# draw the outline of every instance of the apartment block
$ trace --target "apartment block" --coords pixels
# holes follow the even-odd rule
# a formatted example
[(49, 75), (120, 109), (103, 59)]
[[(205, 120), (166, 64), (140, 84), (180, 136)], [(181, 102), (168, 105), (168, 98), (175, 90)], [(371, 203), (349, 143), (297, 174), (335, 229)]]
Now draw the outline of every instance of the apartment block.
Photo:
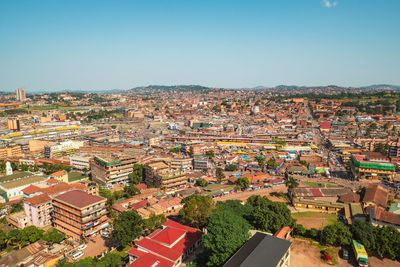
[(95, 156), (93, 160), (90, 165), (90, 168), (92, 175), (93, 180), (101, 184), (108, 184), (125, 183), (129, 182), (129, 175), (133, 170), (133, 166), (137, 161), (136, 157), (128, 154), (106, 154), (99, 156)]
[(24, 207), (25, 213), (27, 217), (27, 225), (33, 225), (39, 227), (45, 227), (51, 225), (52, 200), (47, 194), (43, 193), (42, 194), (32, 197), (24, 199)]
[(8, 147), (2, 148), (0, 148), (0, 160), (2, 160), (13, 157), (18, 157), (22, 156), (22, 152), (21, 147), (20, 145), (17, 145)]
[(56, 228), (77, 240), (86, 238), (98, 232), (102, 232), (110, 226), (107, 220), (106, 199), (102, 197), (91, 195), (80, 190), (72, 190), (53, 198), (53, 223)]

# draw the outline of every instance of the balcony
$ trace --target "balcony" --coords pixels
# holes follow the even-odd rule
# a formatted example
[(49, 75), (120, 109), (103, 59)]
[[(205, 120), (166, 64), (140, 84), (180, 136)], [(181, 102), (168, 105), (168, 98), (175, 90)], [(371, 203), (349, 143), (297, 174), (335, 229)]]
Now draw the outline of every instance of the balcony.
[(104, 208), (103, 210), (95, 213), (95, 214), (88, 216), (83, 217), (82, 219), (82, 223), (86, 223), (90, 221), (95, 220), (105, 215), (106, 215), (107, 212)]

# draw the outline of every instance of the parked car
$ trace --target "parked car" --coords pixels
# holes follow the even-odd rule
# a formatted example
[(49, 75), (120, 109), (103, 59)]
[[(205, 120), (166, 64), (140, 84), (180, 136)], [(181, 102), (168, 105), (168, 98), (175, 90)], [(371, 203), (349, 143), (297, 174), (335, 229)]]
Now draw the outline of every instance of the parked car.
[(78, 252), (74, 250), (72, 251), (71, 251), (67, 254), (70, 258), (71, 257)]
[(72, 257), (73, 260), (76, 260), (83, 256), (85, 254), (83, 252), (79, 252), (74, 255)]
[(78, 247), (78, 251), (81, 251), (87, 248), (87, 245), (85, 244), (83, 244)]

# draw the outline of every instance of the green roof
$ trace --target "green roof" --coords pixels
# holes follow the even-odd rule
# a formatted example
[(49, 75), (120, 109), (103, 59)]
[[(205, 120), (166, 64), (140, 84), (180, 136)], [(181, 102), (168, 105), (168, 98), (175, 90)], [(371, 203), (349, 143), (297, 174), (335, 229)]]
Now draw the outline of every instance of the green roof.
[(396, 168), (394, 164), (390, 163), (385, 163), (366, 161), (357, 161), (355, 157), (353, 155), (351, 158), (354, 166), (362, 168), (374, 169), (383, 170), (395, 171)]
[(87, 176), (82, 175), (82, 173), (78, 172), (69, 172), (68, 175), (68, 181), (71, 182), (82, 179), (86, 178)]
[(10, 181), (17, 179), (23, 178), (28, 176), (32, 176), (35, 175), (29, 172), (18, 172), (20, 173), (15, 173), (11, 175), (5, 175), (0, 177), (0, 183)]
[(107, 167), (115, 165), (121, 164), (121, 160), (116, 160), (106, 161), (98, 157), (93, 158), (100, 164)]

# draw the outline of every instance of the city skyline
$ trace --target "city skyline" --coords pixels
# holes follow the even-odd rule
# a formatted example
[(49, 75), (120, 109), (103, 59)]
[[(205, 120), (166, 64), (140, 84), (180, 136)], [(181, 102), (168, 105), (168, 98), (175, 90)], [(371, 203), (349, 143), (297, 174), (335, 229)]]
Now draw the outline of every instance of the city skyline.
[(172, 1), (167, 3), (160, 1), (77, 2), (25, 1), (0, 3), (0, 34), (5, 37), (0, 44), (0, 91), (13, 91), (23, 86), (28, 91), (92, 90), (125, 89), (152, 84), (172, 85), (183, 84), (198, 84), (211, 87), (232, 88), (249, 88), (261, 85), (271, 87), (282, 84), (313, 86), (331, 85), (357, 87), (375, 84), (400, 84), (398, 63), (400, 58), (397, 48), (400, 42), (398, 30), (400, 21), (396, 16), (400, 6), (399, 1), (387, 1), (379, 4), (375, 1), (308, 1), (254, 1), (249, 4), (237, 1), (199, 2)]

